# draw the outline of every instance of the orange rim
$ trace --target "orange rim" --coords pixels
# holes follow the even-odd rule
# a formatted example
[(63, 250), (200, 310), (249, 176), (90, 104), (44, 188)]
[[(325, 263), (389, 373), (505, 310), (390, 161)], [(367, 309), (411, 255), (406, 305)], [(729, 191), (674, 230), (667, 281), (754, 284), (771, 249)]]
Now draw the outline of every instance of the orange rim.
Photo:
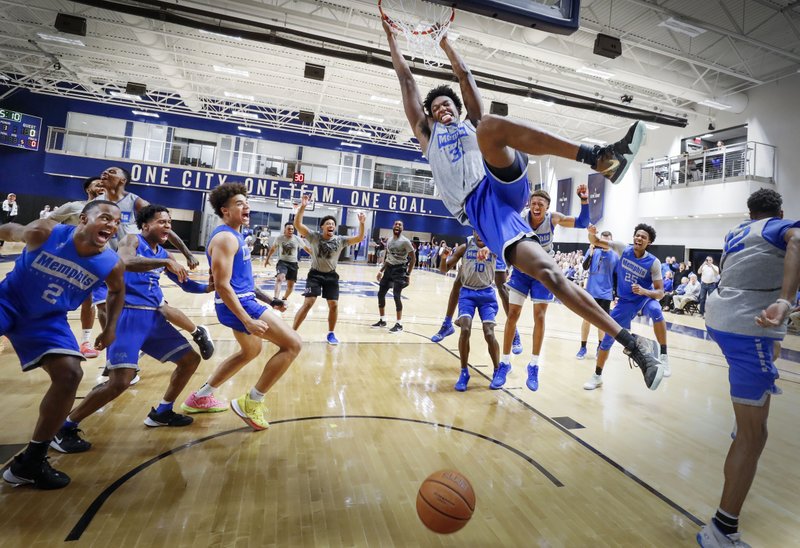
[[(429, 27), (422, 31), (411, 31), (411, 34), (418, 36), (423, 36), (431, 34), (437, 30), (437, 26), (440, 28), (449, 25), (454, 19), (455, 13), (455, 9), (451, 7), (450, 16), (448, 18), (434, 26)], [(385, 13), (382, 7), (382, 0), (378, 0), (378, 6), (382, 19), (386, 21), (391, 26), (396, 30), (401, 31), (403, 30), (396, 24), (389, 15)]]

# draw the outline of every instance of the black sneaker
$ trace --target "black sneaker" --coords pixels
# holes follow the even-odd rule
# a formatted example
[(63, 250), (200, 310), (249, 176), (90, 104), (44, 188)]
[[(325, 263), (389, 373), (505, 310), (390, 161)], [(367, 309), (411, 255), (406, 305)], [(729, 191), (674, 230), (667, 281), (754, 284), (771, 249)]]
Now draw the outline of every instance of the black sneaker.
[(389, 333), (395, 334), (400, 333), (403, 331), (403, 327), (400, 323), (396, 323), (390, 330), (389, 328)]
[(79, 434), (81, 431), (77, 426), (70, 428), (62, 427), (50, 443), (50, 447), (62, 453), (78, 453), (88, 451), (93, 444), (81, 438)]
[[(629, 129), (625, 137), (615, 143), (601, 147), (595, 145), (594, 150), (595, 160), (591, 167), (601, 173), (613, 183), (619, 183), (629, 168), (643, 141), (646, 129), (644, 121), (636, 121)], [(608, 166), (601, 170), (597, 168), (601, 162), (608, 162)]]
[(371, 325), (371, 328), (377, 329), (378, 328), (384, 328), (387, 326), (387, 322), (383, 320), (380, 320), (374, 324)]
[(206, 326), (200, 325), (192, 336), (193, 339), (199, 348), (201, 356), (204, 360), (208, 360), (213, 356), (215, 349), (214, 344), (210, 337), (210, 334)]
[(23, 458), (21, 454), (15, 456), (12, 462), (3, 472), (3, 479), (14, 486), (29, 485), (37, 489), (48, 490), (59, 489), (67, 486), (71, 481), (69, 476), (64, 473), (54, 469), (49, 463), (47, 457), (38, 462), (26, 462)]
[(176, 413), (172, 410), (167, 410), (157, 414), (156, 409), (152, 408), (144, 422), (145, 425), (151, 427), (158, 427), (162, 426), (177, 427), (187, 426), (193, 423), (193, 418), (188, 416)]
[(657, 389), (664, 375), (664, 367), (662, 363), (651, 354), (652, 344), (648, 339), (636, 335), (632, 335), (635, 344), (633, 348), (628, 348), (624, 349), (624, 353), (629, 356), (630, 361), (642, 370), (645, 382), (648, 388), (652, 390)]

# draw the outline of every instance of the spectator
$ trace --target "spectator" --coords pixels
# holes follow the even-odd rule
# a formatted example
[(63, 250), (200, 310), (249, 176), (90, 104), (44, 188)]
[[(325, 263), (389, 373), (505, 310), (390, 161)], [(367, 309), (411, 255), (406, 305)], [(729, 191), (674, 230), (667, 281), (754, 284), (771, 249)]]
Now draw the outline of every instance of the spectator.
[(52, 213), (50, 205), (45, 205), (43, 210), (40, 211), (39, 217), (40, 219), (44, 219), (48, 218), (51, 214)]
[[(18, 212), (18, 204), (16, 200), (16, 195), (13, 193), (9, 193), (6, 200), (2, 203), (2, 217), (0, 220), (0, 224), (15, 222)], [(0, 240), (0, 247), (2, 247), (5, 241)]]
[(703, 264), (699, 267), (698, 271), (701, 281), (701, 288), (699, 298), (699, 310), (701, 317), (704, 316), (706, 299), (708, 294), (717, 288), (717, 284), (720, 278), (720, 270), (714, 263), (712, 257), (708, 256)]
[(698, 301), (701, 288), (699, 283), (698, 283), (696, 274), (692, 273), (689, 276), (689, 280), (684, 289), (684, 295), (675, 295), (673, 298), (673, 307), (676, 314), (684, 314), (685, 307), (690, 303)]
[(674, 285), (673, 274), (671, 269), (664, 274), (664, 297), (660, 300), (660, 304), (663, 310), (669, 310), (672, 300)]

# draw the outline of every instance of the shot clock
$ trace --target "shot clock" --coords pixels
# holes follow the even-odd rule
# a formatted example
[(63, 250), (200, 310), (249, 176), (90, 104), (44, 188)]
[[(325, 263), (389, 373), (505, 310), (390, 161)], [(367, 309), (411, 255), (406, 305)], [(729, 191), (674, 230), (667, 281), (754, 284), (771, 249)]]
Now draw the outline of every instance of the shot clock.
[(38, 150), (41, 134), (42, 118), (0, 108), (0, 145), (2, 145), (30, 150)]

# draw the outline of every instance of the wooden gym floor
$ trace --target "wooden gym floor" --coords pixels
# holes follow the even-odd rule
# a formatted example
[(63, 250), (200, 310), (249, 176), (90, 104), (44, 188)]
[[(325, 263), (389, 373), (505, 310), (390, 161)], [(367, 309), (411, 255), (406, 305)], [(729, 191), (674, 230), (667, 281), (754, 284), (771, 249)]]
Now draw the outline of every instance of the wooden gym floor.
[[(655, 393), (646, 389), (639, 371), (630, 369), (618, 346), (613, 349), (601, 388), (589, 393), (581, 388), (593, 371), (593, 360), (576, 361), (580, 320), (561, 305), (550, 306), (538, 393), (525, 388), (525, 367), (530, 351), (533, 307), (526, 303), (520, 328), (526, 352), (512, 359), (514, 368), (503, 391), (488, 390), (492, 367), (476, 321), (471, 340), (471, 382), (466, 394), (452, 390), (459, 371), (456, 334), (437, 344), (430, 342), (443, 316), (452, 278), (417, 270), (404, 294), (404, 334), (368, 328), (377, 318), (375, 267), (340, 265), (342, 290), (336, 348), (325, 344), (327, 304), (320, 298), (301, 329), (304, 352), (267, 397), (272, 427), (255, 434), (231, 411), (197, 417), (191, 427), (148, 429), (141, 421), (161, 397), (172, 368), (146, 357), (141, 360), (142, 381), (80, 426), (94, 446), (87, 454), (63, 455), (51, 450), (52, 463), (72, 476), (73, 484), (60, 491), (42, 492), (0, 484), (0, 525), (3, 546), (334, 546), (693, 546), (697, 529), (716, 509), (722, 485), (722, 468), (733, 424), (725, 364), (715, 344), (705, 339), (701, 318), (667, 315), (672, 374)], [(796, 546), (800, 537), (800, 483), (796, 462), (800, 449), (800, 337), (789, 335), (779, 365), (783, 394), (772, 401), (769, 440), (741, 520), (742, 538), (756, 546)], [(424, 478), (437, 469), (457, 469), (470, 479), (477, 496), (476, 513), (464, 529), (447, 537), (430, 533), (418, 520), (415, 509), (416, 490)], [(0, 357), (0, 392), (6, 404), (0, 439), (0, 463), (8, 460), (28, 442), (48, 380), (41, 370), (22, 375), (14, 352), (8, 346)], [(199, 323), (209, 326), (217, 347), (215, 357), (203, 363), (186, 392), (199, 388), (215, 365), (235, 348), (231, 332), (217, 323), (211, 296), (183, 294), (165, 278), (166, 298)], [(263, 354), (219, 390), (218, 397), (231, 400), (250, 388), (273, 349), (265, 343)], [(96, 383), (102, 359), (87, 360), (79, 398)], [(296, 291), (283, 318), (290, 322), (303, 297)], [(270, 288), (272, 268), (257, 268), (258, 282)], [(635, 323), (634, 331), (653, 337), (649, 326)], [(309, 263), (301, 263), (300, 277), (304, 279)], [(77, 312), (69, 315), (78, 334)], [(12, 267), (1, 262), (0, 276)], [(589, 358), (597, 343), (589, 342)]]

